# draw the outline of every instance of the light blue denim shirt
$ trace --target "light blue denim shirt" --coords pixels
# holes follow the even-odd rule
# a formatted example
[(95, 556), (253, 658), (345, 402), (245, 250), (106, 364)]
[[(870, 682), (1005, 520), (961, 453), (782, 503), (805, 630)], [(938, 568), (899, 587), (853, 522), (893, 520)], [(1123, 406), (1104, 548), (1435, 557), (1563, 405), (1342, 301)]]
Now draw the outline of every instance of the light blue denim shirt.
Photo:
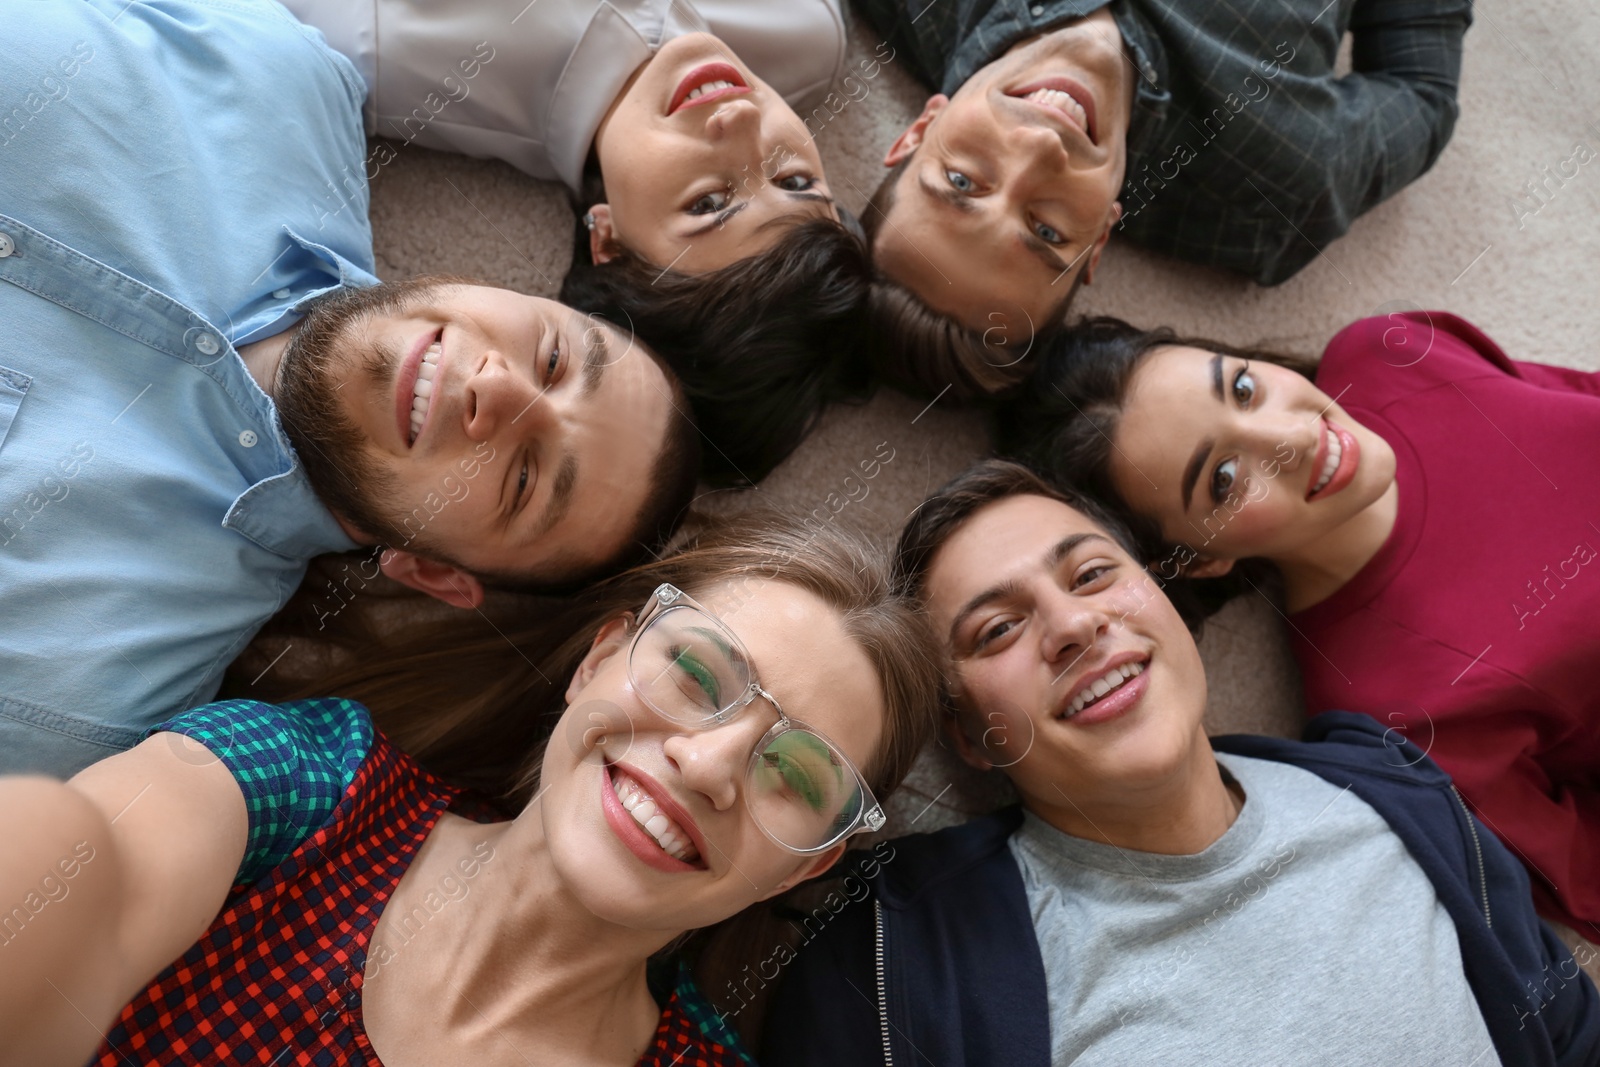
[(311, 555), (354, 547), (308, 484), (268, 399), (233, 348), (292, 326), (300, 303), (331, 288), (374, 284), (359, 79), (351, 65), (269, 0), (0, 0), (4, 58), (0, 63), (0, 770), (67, 774), (136, 742), (145, 727), (212, 697), (227, 664), (296, 587)]

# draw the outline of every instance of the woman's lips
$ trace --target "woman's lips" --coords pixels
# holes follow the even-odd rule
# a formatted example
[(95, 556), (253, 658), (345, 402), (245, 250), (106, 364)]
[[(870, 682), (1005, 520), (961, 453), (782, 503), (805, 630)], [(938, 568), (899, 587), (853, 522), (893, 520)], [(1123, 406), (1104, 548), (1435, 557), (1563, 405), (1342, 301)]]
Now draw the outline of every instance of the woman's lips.
[(1321, 489), (1307, 495), (1307, 502), (1313, 502), (1330, 497), (1349, 485), (1355, 476), (1360, 462), (1360, 446), (1352, 433), (1324, 418), (1324, 430), (1313, 464), (1311, 485), (1315, 485), (1325, 464), (1330, 446), (1330, 438), (1337, 438), (1341, 452), (1337, 466), (1327, 484)]
[[(732, 94), (748, 93), (750, 89), (742, 73), (734, 66), (720, 61), (702, 65), (690, 71), (679, 83), (670, 99), (667, 114), (672, 114), (684, 107), (702, 105)], [(694, 90), (713, 82), (731, 82), (731, 85), (704, 92), (691, 100), (689, 96)]]
[[(702, 850), (700, 864), (692, 864), (668, 855), (625, 808), (616, 791), (611, 764), (606, 764), (600, 782), (603, 813), (608, 824), (624, 846), (646, 865), (666, 873), (683, 873), (706, 869)], [(697, 849), (703, 849), (703, 843), (685, 814), (680, 820), (681, 809), (667, 799), (664, 791), (651, 778), (628, 768), (624, 773), (638, 781), (665, 812), (688, 831)]]

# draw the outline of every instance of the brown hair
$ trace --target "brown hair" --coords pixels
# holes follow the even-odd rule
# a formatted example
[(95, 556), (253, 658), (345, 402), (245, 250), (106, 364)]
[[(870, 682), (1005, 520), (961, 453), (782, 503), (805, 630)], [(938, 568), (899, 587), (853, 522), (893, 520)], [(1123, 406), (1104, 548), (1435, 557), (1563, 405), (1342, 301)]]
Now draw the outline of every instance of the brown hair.
[(522, 599), (485, 609), (486, 627), (459, 617), (400, 628), (361, 652), (356, 662), (319, 680), (300, 695), (336, 693), (366, 703), (384, 732), (436, 774), (520, 805), (534, 793), (544, 745), (565, 708), (565, 689), (601, 625), (625, 613), (638, 612), (658, 584), (669, 582), (693, 595), (715, 584), (771, 579), (812, 592), (841, 615), (845, 631), (868, 656), (879, 679), (886, 708), (883, 740), (863, 773), (881, 801), (898, 786), (933, 730), (939, 691), (937, 655), (922, 614), (890, 586), (884, 554), (859, 537), (781, 512), (756, 512), (702, 534), (666, 558), (640, 565), (569, 598)]
[[(1080, 268), (1062, 300), (1034, 329), (1034, 334), (1020, 352), (1000, 331), (971, 329), (952, 317), (929, 307), (916, 293), (875, 268), (867, 300), (867, 312), (876, 342), (873, 347), (877, 375), (897, 387), (925, 397), (942, 393), (957, 401), (979, 401), (1024, 381), (1036, 364), (1031, 350), (1059, 332), (1084, 275)], [(894, 204), (898, 183), (913, 156), (909, 155), (889, 171), (872, 196), (862, 220), (869, 245), (874, 245)]]

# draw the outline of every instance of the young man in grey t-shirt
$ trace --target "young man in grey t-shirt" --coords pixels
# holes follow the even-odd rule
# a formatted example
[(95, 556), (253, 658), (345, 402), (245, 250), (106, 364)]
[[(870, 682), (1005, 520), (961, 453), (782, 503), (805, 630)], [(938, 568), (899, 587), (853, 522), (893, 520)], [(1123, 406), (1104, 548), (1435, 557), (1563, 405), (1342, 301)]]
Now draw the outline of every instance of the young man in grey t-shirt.
[(973, 765), (1002, 770), (1021, 795), (1021, 809), (892, 843), (894, 859), (877, 859), (870, 907), (842, 910), (789, 964), (762, 1039), (767, 1067), (865, 1061), (959, 1064), (1096, 1064), (1155, 1063), (1471, 1065), (1600, 1062), (1600, 1001), (1567, 952), (1535, 915), (1523, 869), (1471, 815), (1427, 755), (1365, 716), (1339, 712), (1320, 718), (1316, 743), (1205, 735), (1206, 677), (1192, 634), (1136, 556), (1125, 529), (1010, 463), (989, 463), (967, 473), (920, 507), (900, 544), (899, 571), (947, 646), (954, 749)]

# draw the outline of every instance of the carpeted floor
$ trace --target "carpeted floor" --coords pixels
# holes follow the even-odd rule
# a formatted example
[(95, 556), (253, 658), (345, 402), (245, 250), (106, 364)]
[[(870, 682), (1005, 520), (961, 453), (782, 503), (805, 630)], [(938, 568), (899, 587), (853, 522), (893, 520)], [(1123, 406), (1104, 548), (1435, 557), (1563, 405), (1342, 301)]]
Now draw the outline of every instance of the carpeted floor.
[[(1514, 358), (1600, 369), (1600, 8), (1581, 0), (1481, 0), (1467, 41), (1460, 119), (1452, 142), (1430, 174), (1366, 216), (1299, 276), (1273, 289), (1166, 260), (1113, 240), (1095, 284), (1081, 294), (1078, 308), (1243, 344), (1267, 344), (1315, 356), (1335, 330), (1358, 318), (1399, 309), (1444, 309), (1464, 315), (1497, 339)], [(531, 292), (553, 296), (570, 257), (571, 217), (559, 188), (529, 179), (505, 165), (402, 147), (375, 180), (372, 211), (380, 273), (388, 279), (441, 270)], [(816, 506), (883, 441), (894, 451), (866, 498), (848, 506), (839, 519), (888, 539), (923, 496), (986, 451), (982, 428), (971, 414), (885, 392), (865, 407), (836, 409), (800, 451), (755, 492), (802, 507)], [(1273, 607), (1261, 600), (1236, 602), (1210, 623), (1201, 643), (1210, 682), (1208, 724), (1212, 731), (1295, 735), (1301, 714), (1296, 675)], [(862, 101), (849, 104), (817, 135), (829, 176), (841, 204), (858, 211), (879, 179), (881, 155), (901, 126), (917, 113), (926, 92), (892, 64)], [(994, 790), (939, 752), (930, 753), (897, 803), (896, 826), (928, 829), (995, 801)], [(855, 21), (850, 66), (879, 43), (863, 23)], [(1600, 954), (1589, 953), (1589, 972), (1600, 978)], [(718, 499), (711, 505), (736, 510), (741, 501)]]

